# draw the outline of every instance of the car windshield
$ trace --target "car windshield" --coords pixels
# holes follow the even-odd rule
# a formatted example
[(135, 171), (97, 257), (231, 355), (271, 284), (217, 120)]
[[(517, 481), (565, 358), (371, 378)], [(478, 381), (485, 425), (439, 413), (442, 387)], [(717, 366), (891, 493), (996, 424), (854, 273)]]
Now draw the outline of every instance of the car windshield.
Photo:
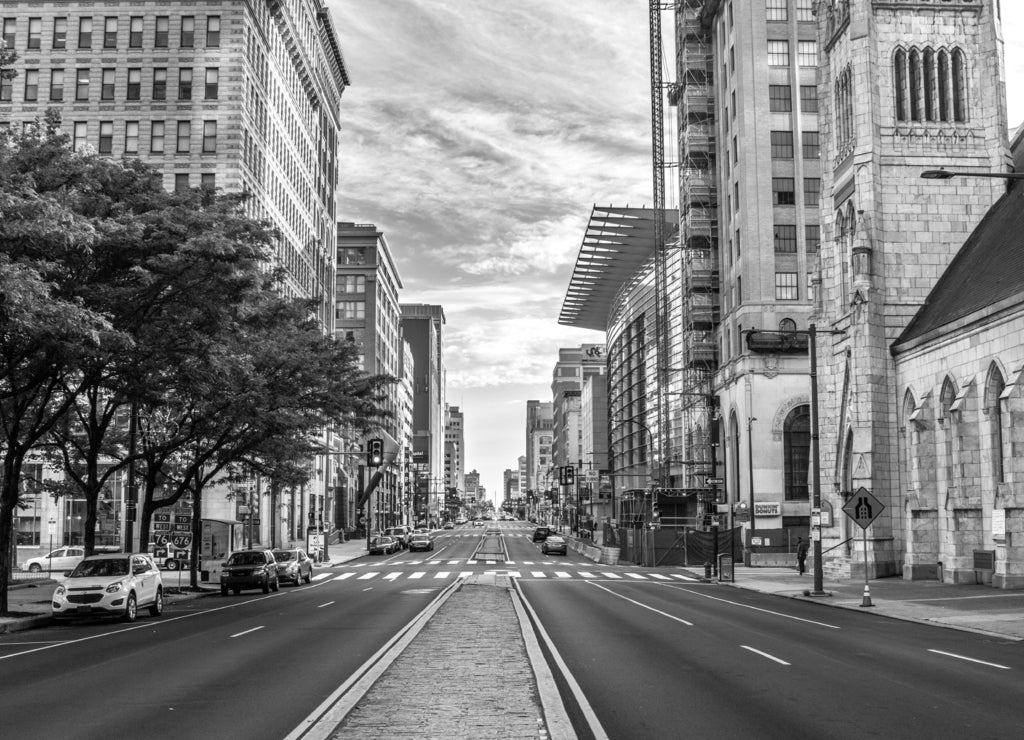
[(425, 541), (423, 540), (429, 541), (429, 535), (421, 534), (417, 534), (412, 537), (413, 540), (420, 541)]
[(280, 561), (284, 561), (293, 560), (296, 558), (296, 553), (292, 551), (275, 551), (274, 554), (276, 560), (280, 562)]
[(261, 553), (245, 552), (232, 554), (227, 562), (228, 565), (262, 565), (265, 561), (265, 556)]
[(126, 576), (129, 572), (129, 563), (127, 558), (120, 559), (108, 559), (86, 560), (80, 563), (71, 574), (71, 578), (115, 577)]

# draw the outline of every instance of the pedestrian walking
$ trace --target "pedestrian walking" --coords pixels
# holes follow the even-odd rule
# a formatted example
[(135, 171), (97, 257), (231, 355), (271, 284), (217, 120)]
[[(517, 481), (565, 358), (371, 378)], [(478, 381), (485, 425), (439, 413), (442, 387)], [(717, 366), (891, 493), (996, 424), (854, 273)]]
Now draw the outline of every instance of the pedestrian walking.
[(808, 544), (804, 541), (802, 537), (798, 537), (796, 557), (797, 555), (798, 569), (799, 575), (803, 575), (805, 571), (805, 563), (808, 551)]

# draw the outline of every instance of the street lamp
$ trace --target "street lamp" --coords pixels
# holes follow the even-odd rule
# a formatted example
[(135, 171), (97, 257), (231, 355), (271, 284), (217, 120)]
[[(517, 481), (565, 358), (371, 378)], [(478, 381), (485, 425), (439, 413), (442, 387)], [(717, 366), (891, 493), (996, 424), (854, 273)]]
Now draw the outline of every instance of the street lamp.
[(964, 171), (954, 171), (941, 168), (939, 169), (924, 170), (920, 174), (921, 179), (935, 179), (942, 180), (951, 179), (957, 176), (993, 178), (1011, 180), (1024, 180), (1024, 173), (1013, 172), (1003, 173), (986, 172)]

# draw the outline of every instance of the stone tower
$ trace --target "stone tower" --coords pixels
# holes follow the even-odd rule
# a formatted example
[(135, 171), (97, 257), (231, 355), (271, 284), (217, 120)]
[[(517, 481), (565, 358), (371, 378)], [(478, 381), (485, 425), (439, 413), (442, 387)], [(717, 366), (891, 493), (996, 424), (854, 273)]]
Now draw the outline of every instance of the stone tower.
[[(1006, 188), (1003, 180), (965, 177), (948, 180), (920, 179), (926, 169), (987, 172), (1006, 171), (1010, 163), (1007, 134), (1003, 46), (997, 0), (822, 0), (817, 3), (820, 58), (818, 83), (822, 145), (822, 234), (813, 312), (818, 327), (819, 415), (823, 508), (832, 510), (831, 525), (821, 528), (825, 567), (832, 576), (862, 577), (866, 561), (869, 576), (897, 575), (902, 569), (905, 547), (904, 499), (908, 493), (899, 473), (896, 412), (898, 404), (890, 345), (912, 318), (969, 233)], [(850, 493), (864, 486), (887, 507), (868, 530), (866, 560), (862, 549), (862, 531), (840, 511)]]

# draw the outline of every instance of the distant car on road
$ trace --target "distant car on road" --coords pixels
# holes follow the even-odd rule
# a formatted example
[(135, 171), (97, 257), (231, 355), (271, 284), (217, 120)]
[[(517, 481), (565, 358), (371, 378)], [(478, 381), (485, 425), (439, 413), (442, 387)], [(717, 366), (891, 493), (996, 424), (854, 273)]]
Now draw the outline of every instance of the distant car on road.
[(54, 550), (46, 555), (26, 560), (22, 566), (23, 570), (37, 573), (45, 571), (62, 573), (75, 567), (85, 558), (84, 547), (66, 546)]
[(454, 529), (454, 524), (451, 522), (446, 522), (443, 526), (442, 528), (446, 530)]
[(398, 543), (400, 548), (404, 548), (408, 547), (411, 534), (411, 529), (407, 526), (403, 525), (385, 529), (384, 534), (393, 537)]
[(368, 548), (368, 554), (372, 555), (377, 554), (387, 555), (399, 550), (401, 546), (394, 537), (386, 535), (382, 535), (371, 538)]
[(221, 595), (226, 596), (230, 590), (237, 595), (243, 589), (261, 589), (264, 594), (279, 590), (279, 571), (277, 562), (271, 550), (253, 549), (255, 550), (240, 550), (232, 553), (224, 564), (221, 574), (220, 589)]
[(567, 555), (567, 543), (564, 537), (553, 533), (548, 535), (546, 539), (541, 544), (541, 552), (546, 555), (555, 553), (559, 553), (563, 555)]
[(552, 533), (549, 527), (536, 527), (533, 533), (532, 540), (535, 543), (545, 541)]
[(415, 551), (425, 551), (434, 549), (434, 544), (429, 534), (423, 533), (417, 533), (412, 535), (409, 545), (410, 552)]
[(272, 551), (278, 566), (278, 576), (280, 580), (291, 582), (297, 587), (304, 580), (307, 584), (312, 582), (313, 568), (313, 560), (300, 548), (292, 549), (276, 549)]
[(163, 611), (163, 588), (161, 574), (155, 562), (148, 554), (130, 554), (117, 553), (94, 555), (83, 559), (55, 589), (51, 601), (52, 616), (55, 620), (99, 616), (119, 617), (128, 622), (135, 622), (139, 607), (148, 607), (151, 616), (160, 616)]

